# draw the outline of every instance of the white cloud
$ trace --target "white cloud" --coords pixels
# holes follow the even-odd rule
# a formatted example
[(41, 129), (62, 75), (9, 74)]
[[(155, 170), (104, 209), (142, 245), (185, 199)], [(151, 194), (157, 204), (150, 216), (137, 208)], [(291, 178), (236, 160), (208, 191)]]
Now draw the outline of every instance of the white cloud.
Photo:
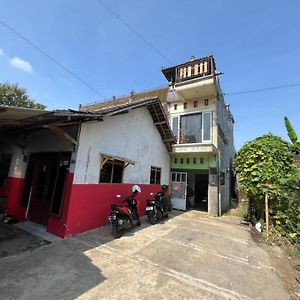
[(14, 58), (10, 59), (10, 64), (14, 67), (26, 72), (31, 73), (32, 73), (32, 67), (30, 63), (29, 62), (22, 59), (18, 57), (12, 57)]
[(4, 53), (3, 49), (0, 48), (0, 56), (4, 55)]

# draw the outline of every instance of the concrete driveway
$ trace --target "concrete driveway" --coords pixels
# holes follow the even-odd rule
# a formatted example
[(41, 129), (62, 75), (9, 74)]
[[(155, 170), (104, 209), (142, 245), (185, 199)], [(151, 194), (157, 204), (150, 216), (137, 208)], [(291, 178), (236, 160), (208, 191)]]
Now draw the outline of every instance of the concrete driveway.
[(281, 280), (279, 271), (275, 269), (267, 252), (257, 245), (251, 236), (249, 229), (230, 219), (212, 219), (197, 211), (190, 211), (185, 213), (173, 212), (171, 218), (163, 223), (151, 226), (144, 220), (142, 227), (129, 232), (123, 237), (117, 240), (112, 239), (109, 227), (104, 227), (64, 240), (58, 241), (30, 252), (0, 259), (0, 299), (169, 299), (290, 299), (289, 295)]

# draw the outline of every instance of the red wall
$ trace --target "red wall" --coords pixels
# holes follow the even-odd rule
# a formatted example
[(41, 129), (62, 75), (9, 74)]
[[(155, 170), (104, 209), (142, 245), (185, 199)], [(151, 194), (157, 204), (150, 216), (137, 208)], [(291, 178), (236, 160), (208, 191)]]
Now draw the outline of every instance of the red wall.
[[(101, 226), (106, 225), (108, 222), (107, 217), (111, 210), (110, 205), (114, 203), (120, 203), (123, 198), (119, 199), (115, 196), (119, 194), (124, 197), (132, 194), (131, 188), (135, 184), (73, 184), (71, 195), (69, 202), (69, 208), (65, 236), (69, 236), (89, 230)], [(138, 194), (136, 198), (139, 202), (139, 211), (140, 215), (145, 215), (146, 203), (146, 199), (150, 198), (150, 192), (155, 193), (161, 189), (161, 185), (139, 184), (142, 190), (141, 194)]]
[(7, 178), (6, 189), (6, 194), (8, 198), (7, 208), (8, 212), (8, 215), (12, 216), (19, 220), (20, 221), (25, 221), (25, 216), (26, 208), (24, 208), (20, 206), (21, 200), (24, 184), (24, 179), (20, 178), (13, 177), (9, 177)]
[(65, 237), (66, 233), (66, 227), (67, 229), (66, 222), (67, 218), (70, 199), (74, 174), (70, 172), (67, 176), (66, 189), (64, 195), (64, 199), (63, 204), (62, 213), (60, 217), (55, 217), (50, 215), (47, 228), (47, 231), (53, 234), (57, 235), (61, 237)]

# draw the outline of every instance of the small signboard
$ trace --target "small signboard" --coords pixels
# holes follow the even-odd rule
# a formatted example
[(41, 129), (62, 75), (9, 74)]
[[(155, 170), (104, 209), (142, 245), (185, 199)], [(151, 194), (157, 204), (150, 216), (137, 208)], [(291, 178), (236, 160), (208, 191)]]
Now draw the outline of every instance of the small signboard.
[(293, 157), (293, 162), (299, 164), (300, 164), (300, 154), (295, 154)]

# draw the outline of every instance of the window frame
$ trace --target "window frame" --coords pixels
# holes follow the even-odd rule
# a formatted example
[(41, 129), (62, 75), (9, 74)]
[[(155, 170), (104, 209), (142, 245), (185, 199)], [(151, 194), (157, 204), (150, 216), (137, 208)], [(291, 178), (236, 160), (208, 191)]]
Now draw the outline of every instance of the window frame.
[[(161, 184), (161, 183), (162, 168), (161, 167), (151, 166), (150, 171), (150, 184)], [(154, 172), (154, 182), (152, 182), (152, 172)], [(159, 173), (159, 181), (157, 180), (157, 176)]]
[[(172, 114), (171, 119), (171, 128), (173, 132), (173, 120), (174, 118), (178, 118), (177, 123), (177, 135), (174, 131), (173, 133), (176, 138), (177, 136), (177, 144), (189, 144), (193, 145), (198, 144), (211, 144), (213, 140), (213, 110), (211, 109), (207, 109), (197, 112), (191, 111), (193, 112), (191, 112)], [(199, 143), (180, 143), (181, 122), (181, 117), (191, 115), (198, 115), (196, 114), (201, 114), (201, 142)], [(203, 124), (204, 120), (203, 115), (209, 113), (210, 115), (210, 139), (208, 140), (204, 140), (203, 137), (204, 132), (203, 128)]]
[[(117, 159), (113, 157), (105, 155), (101, 155), (100, 162), (100, 169), (98, 183), (101, 184), (119, 184), (123, 183), (124, 172), (126, 165), (125, 166), (125, 161), (120, 159)], [(113, 163), (112, 164), (112, 166), (110, 174), (110, 180), (109, 182), (105, 181), (101, 181), (101, 174), (103, 167), (107, 162)], [(114, 182), (114, 175), (115, 165), (122, 166), (121, 178), (120, 182)]]

